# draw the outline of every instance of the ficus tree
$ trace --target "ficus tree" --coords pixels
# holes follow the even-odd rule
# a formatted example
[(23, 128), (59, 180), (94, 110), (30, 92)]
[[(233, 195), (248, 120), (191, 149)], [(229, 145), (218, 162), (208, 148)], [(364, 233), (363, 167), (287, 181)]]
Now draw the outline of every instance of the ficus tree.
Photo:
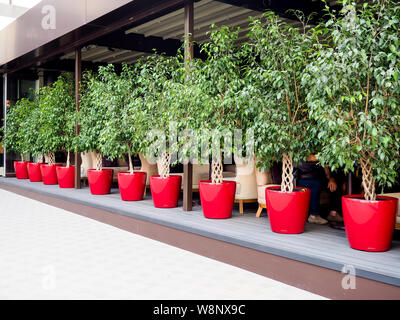
[(39, 135), (38, 139), (42, 142), (42, 150), (44, 154), (48, 154), (49, 158), (49, 164), (55, 164), (55, 151), (64, 150), (67, 152), (67, 166), (70, 166), (70, 153), (73, 147), (75, 136), (75, 124), (76, 120), (75, 113), (74, 82), (71, 74), (63, 74), (50, 86), (40, 88), (39, 93), (39, 104), (40, 120)]
[(27, 120), (32, 116), (32, 112), (35, 110), (36, 106), (35, 101), (24, 98), (17, 102), (7, 110), (6, 123), (3, 140), (4, 146), (8, 149), (20, 154), (21, 156), (21, 160), (24, 161), (24, 155), (30, 153), (32, 147), (29, 141), (29, 137), (37, 135), (35, 131), (31, 132), (27, 132), (26, 127)]
[(127, 153), (129, 161), (129, 170), (132, 175), (134, 169), (131, 157), (132, 154), (145, 152), (148, 145), (146, 136), (149, 129), (147, 109), (143, 101), (142, 87), (138, 83), (141, 63), (139, 62), (133, 66), (123, 65), (121, 75), (113, 72), (108, 79), (106, 86), (110, 86), (110, 94), (105, 96), (104, 105), (107, 109), (107, 114), (104, 128), (100, 134), (101, 149), (105, 155), (111, 159), (124, 157)]
[(27, 146), (26, 150), (39, 162), (43, 162), (43, 157), (44, 151), (43, 147), (44, 145), (43, 140), (43, 136), (44, 135), (40, 134), (41, 128), (41, 123), (42, 119), (41, 110), (39, 106), (40, 93), (37, 89), (32, 95), (33, 99), (29, 114), (24, 118), (20, 133), (25, 137), (26, 144)]
[(341, 11), (336, 15), (328, 11), (330, 18), (325, 24), (323, 29), (329, 41), (318, 51), (303, 78), (303, 82), (308, 88), (308, 102), (311, 108), (311, 115), (318, 123), (318, 137), (325, 144), (319, 155), (319, 159), (333, 168), (343, 167), (346, 172), (352, 171), (360, 165), (362, 173), (362, 183), (365, 199), (373, 201), (376, 197), (376, 182), (382, 186), (391, 185), (397, 176), (396, 170), (399, 166), (400, 126), (400, 40), (399, 36), (400, 16), (400, 6), (398, 2), (387, 0), (377, 0), (370, 3), (358, 4), (345, 0)]
[(217, 28), (214, 24), (209, 34), (210, 41), (201, 45), (201, 50), (206, 56), (205, 61), (196, 60), (192, 63), (187, 83), (188, 88), (195, 99), (188, 101), (189, 107), (187, 114), (187, 120), (197, 136), (200, 143), (202, 160), (212, 156), (211, 171), (212, 183), (221, 183), (223, 179), (222, 154), (225, 150), (224, 158), (231, 157), (233, 147), (232, 142), (223, 138), (232, 136), (233, 132), (242, 116), (243, 110), (237, 100), (237, 96), (244, 84), (243, 52), (237, 42), (239, 34), (239, 29), (232, 29), (226, 26)]
[(307, 19), (298, 14), (302, 27), (296, 27), (283, 21), (273, 12), (268, 11), (259, 19), (253, 19), (251, 23), (249, 49), (254, 57), (250, 65), (247, 76), (254, 88), (252, 101), (257, 110), (254, 126), (255, 134), (255, 150), (258, 162), (257, 164), (267, 169), (276, 161), (283, 161), (281, 192), (293, 192), (293, 163), (302, 161), (319, 147), (316, 138), (317, 128), (309, 116), (309, 108), (306, 100), (307, 88), (301, 80), (308, 64), (311, 60), (313, 51), (319, 46), (316, 30), (307, 26)]
[(83, 152), (97, 152), (96, 170), (102, 170), (102, 136), (101, 134), (106, 125), (108, 118), (108, 106), (103, 102), (107, 101), (111, 101), (115, 95), (113, 91), (114, 89), (115, 71), (113, 65), (99, 67), (98, 73), (95, 73), (88, 71), (83, 74), (82, 89), (82, 94), (80, 102), (80, 109), (78, 113), (78, 122), (80, 126), (80, 131), (76, 141), (78, 151)]
[(184, 122), (183, 116), (185, 111), (183, 102), (181, 100), (181, 90), (184, 90), (184, 80), (185, 74), (183, 62), (179, 54), (173, 57), (167, 57), (162, 55), (154, 54), (141, 63), (140, 70), (137, 80), (137, 84), (141, 89), (139, 94), (140, 96), (144, 115), (142, 123), (146, 123), (147, 138), (149, 145), (147, 151), (150, 157), (156, 156), (160, 162), (160, 176), (164, 178), (168, 177), (170, 172), (170, 164), (178, 163), (178, 157), (172, 157), (172, 155), (178, 155), (179, 146), (178, 135)]

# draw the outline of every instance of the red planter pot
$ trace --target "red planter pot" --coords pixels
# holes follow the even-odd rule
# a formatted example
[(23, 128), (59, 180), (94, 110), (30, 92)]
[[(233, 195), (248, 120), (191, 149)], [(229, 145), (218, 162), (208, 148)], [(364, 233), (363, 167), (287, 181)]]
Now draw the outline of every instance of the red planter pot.
[(158, 175), (150, 176), (150, 187), (153, 200), (154, 206), (158, 208), (170, 208), (177, 207), (178, 203), (181, 186), (182, 177), (179, 175), (171, 175), (167, 178), (162, 178)]
[(398, 204), (398, 199), (393, 197), (383, 196), (377, 196), (377, 200), (373, 201), (368, 201), (364, 199), (362, 195), (347, 195), (342, 197), (342, 206), (345, 229), (350, 247), (354, 249), (368, 251), (389, 251), (394, 231)]
[(111, 169), (105, 169), (101, 170), (89, 169), (87, 175), (88, 173), (88, 179), (90, 190), (93, 195), (100, 195), (109, 194), (111, 190), (111, 187), (113, 175), (113, 170)]
[(219, 184), (214, 184), (209, 180), (205, 181), (199, 181), (199, 189), (201, 204), (203, 211), (204, 217), (211, 219), (226, 219), (231, 217), (234, 203), (236, 188), (236, 181), (224, 181)]
[(75, 167), (73, 166), (67, 167), (61, 166), (56, 167), (56, 172), (59, 185), (60, 188), (74, 188), (75, 186)]
[(40, 166), (43, 184), (48, 185), (54, 185), (58, 184), (57, 176), (56, 171), (56, 167), (61, 166), (61, 164), (55, 164), (51, 165), (47, 164), (41, 164), (41, 166)]
[(14, 167), (17, 179), (27, 179), (29, 178), (28, 171), (28, 163), (31, 163), (28, 161), (14, 161)]
[(34, 163), (30, 162), (32, 163), (28, 163), (28, 167), (29, 179), (31, 182), (40, 182), (42, 181), (41, 168), (40, 168), (43, 163)]
[(307, 219), (309, 209), (311, 190), (303, 187), (295, 187), (294, 192), (281, 192), (281, 186), (273, 186), (266, 189), (266, 199), (268, 215), (272, 231), (277, 233), (290, 234), (294, 234), (303, 233)]
[(144, 191), (146, 184), (146, 179), (147, 175), (146, 172), (135, 172), (131, 174), (128, 172), (122, 172), (118, 174), (118, 183), (122, 201), (138, 201), (143, 199)]

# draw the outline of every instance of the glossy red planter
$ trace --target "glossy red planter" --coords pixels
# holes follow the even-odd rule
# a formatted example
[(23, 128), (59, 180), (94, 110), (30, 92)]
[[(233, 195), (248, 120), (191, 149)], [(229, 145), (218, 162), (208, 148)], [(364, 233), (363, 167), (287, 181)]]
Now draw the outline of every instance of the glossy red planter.
[(48, 185), (54, 185), (58, 184), (58, 181), (56, 171), (56, 167), (61, 166), (61, 164), (55, 164), (51, 165), (47, 164), (43, 164), (40, 166), (43, 184)]
[(377, 196), (377, 200), (373, 201), (368, 201), (364, 199), (362, 195), (347, 195), (342, 197), (342, 206), (345, 229), (350, 247), (354, 249), (366, 251), (388, 251), (390, 247), (394, 231), (398, 205), (398, 199), (393, 197), (383, 196)]
[(67, 167), (61, 166), (56, 167), (56, 171), (58, 182), (60, 188), (74, 188), (75, 186), (75, 179), (74, 181), (75, 175), (75, 167), (73, 166)]
[(182, 177), (179, 175), (171, 175), (167, 178), (162, 178), (158, 175), (150, 176), (150, 187), (153, 200), (154, 206), (158, 208), (170, 208), (177, 207), (178, 203), (181, 186)]
[(17, 179), (27, 179), (29, 178), (28, 171), (28, 163), (31, 163), (28, 161), (14, 161), (14, 167)]
[(88, 180), (91, 193), (91, 194), (96, 195), (100, 195), (109, 194), (111, 190), (111, 187), (113, 175), (113, 170), (111, 169), (105, 169), (97, 171), (98, 170), (93, 169), (89, 169), (87, 173), (88, 175)]
[(295, 189), (299, 191), (287, 192), (281, 192), (281, 186), (271, 186), (266, 189), (266, 201), (269, 220), (272, 231), (277, 233), (290, 234), (296, 234), (304, 232), (304, 230), (307, 219), (309, 208), (311, 192), (310, 189), (302, 187), (295, 187)]
[(201, 204), (203, 211), (204, 217), (211, 219), (226, 219), (231, 217), (234, 203), (236, 188), (236, 181), (224, 181), (219, 184), (214, 184), (209, 180), (204, 181), (199, 181), (199, 189)]
[(118, 183), (122, 201), (138, 201), (143, 199), (144, 191), (146, 184), (146, 176), (147, 176), (146, 172), (135, 172), (131, 174), (128, 172), (119, 172), (118, 175)]
[(32, 182), (40, 182), (42, 181), (41, 168), (40, 168), (43, 163), (34, 163), (30, 162), (32, 163), (28, 163), (28, 168), (29, 180)]

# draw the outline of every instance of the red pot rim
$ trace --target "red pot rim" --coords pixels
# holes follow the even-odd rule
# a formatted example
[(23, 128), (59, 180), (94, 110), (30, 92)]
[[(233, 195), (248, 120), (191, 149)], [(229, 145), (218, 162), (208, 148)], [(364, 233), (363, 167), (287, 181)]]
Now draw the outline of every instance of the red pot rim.
[(131, 176), (136, 175), (144, 175), (147, 173), (143, 171), (136, 171), (131, 174), (130, 172), (119, 172), (118, 175), (133, 175)]
[(29, 161), (14, 161), (14, 163), (28, 163), (28, 164), (33, 162)]
[(155, 179), (178, 179), (183, 177), (179, 175), (169, 175), (169, 177), (165, 178), (163, 178), (159, 175), (153, 175), (151, 176), (150, 177), (150, 178)]
[(64, 166), (61, 164), (51, 164), (53, 165), (43, 163), (40, 165), (48, 167), (54, 167), (52, 166), (59, 167)]
[(283, 192), (279, 189), (281, 189), (281, 186), (270, 186), (266, 188), (267, 190), (278, 193), (292, 194), (296, 194), (301, 191), (304, 192), (310, 191), (310, 189), (305, 187), (294, 187), (294, 189), (302, 189), (297, 191), (293, 190), (292, 192)]
[(212, 180), (201, 180), (199, 183), (211, 185), (215, 185), (232, 184), (236, 184), (236, 181), (233, 181), (223, 180), (222, 183), (212, 183)]
[(71, 165), (69, 166), (71, 167), (67, 167), (63, 165), (64, 166), (57, 166), (57, 170), (58, 168), (62, 169), (66, 169), (75, 168), (75, 166)]
[(360, 202), (373, 203), (379, 202), (379, 200), (383, 200), (398, 201), (398, 198), (393, 197), (389, 196), (379, 195), (376, 196), (377, 200), (366, 200), (363, 195), (359, 194), (355, 195), (343, 195), (342, 197), (347, 199), (347, 200)]
[(89, 172), (94, 172), (92, 171), (96, 172), (111, 171), (113, 171), (113, 169), (109, 169), (105, 168), (101, 170), (91, 169), (86, 170)]

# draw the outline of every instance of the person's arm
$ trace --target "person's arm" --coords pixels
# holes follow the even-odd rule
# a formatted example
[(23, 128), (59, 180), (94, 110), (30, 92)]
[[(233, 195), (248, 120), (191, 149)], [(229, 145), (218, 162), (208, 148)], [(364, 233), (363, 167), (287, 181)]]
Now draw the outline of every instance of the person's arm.
[(331, 192), (332, 192), (336, 191), (337, 187), (337, 184), (335, 180), (331, 175), (331, 172), (328, 166), (326, 165), (325, 164), (324, 169), (325, 173), (328, 180), (328, 187)]

